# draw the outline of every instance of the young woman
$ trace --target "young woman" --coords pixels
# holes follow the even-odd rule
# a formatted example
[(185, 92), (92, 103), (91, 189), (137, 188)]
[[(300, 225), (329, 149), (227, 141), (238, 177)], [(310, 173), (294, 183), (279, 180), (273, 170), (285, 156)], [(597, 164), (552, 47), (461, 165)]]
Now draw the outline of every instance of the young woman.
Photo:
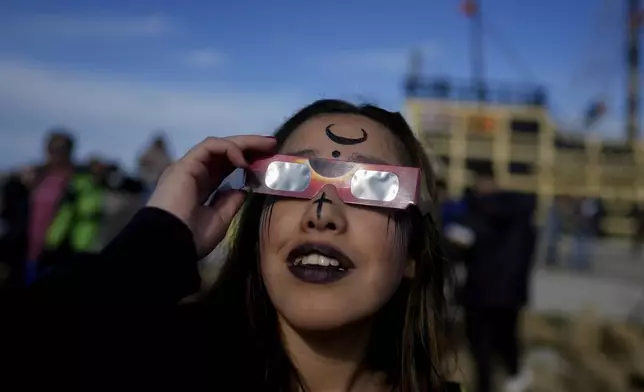
[[(443, 287), (446, 265), (439, 246), (437, 227), (425, 205), (433, 190), (433, 171), (420, 145), (401, 116), (372, 106), (355, 106), (342, 101), (322, 99), (300, 110), (277, 131), (275, 137), (243, 136), (204, 140), (166, 170), (148, 204), (96, 260), (77, 260), (55, 272), (33, 287), (29, 298), (34, 301), (87, 303), (83, 327), (72, 329), (77, 335), (90, 336), (74, 346), (74, 356), (97, 358), (115, 357), (105, 369), (97, 370), (97, 362), (82, 361), (75, 374), (91, 374), (104, 380), (141, 380), (146, 390), (153, 383), (165, 388), (176, 385), (183, 390), (208, 386), (220, 391), (448, 391), (454, 387), (445, 381), (445, 306)], [(402, 193), (411, 182), (404, 172), (419, 167), (421, 175), (413, 180), (422, 197), (407, 209), (390, 204), (392, 197), (382, 195), (377, 203), (361, 203), (356, 194), (371, 186), (353, 174), (351, 196), (346, 189), (346, 171), (338, 173), (339, 168), (355, 165), (400, 174), (389, 191)], [(248, 168), (253, 162), (276, 153), (292, 161), (269, 166), (263, 178), (266, 186), (273, 166), (291, 187), (283, 193), (230, 191), (218, 195), (207, 207), (202, 203), (233, 168)], [(219, 243), (240, 208), (228, 259), (215, 285), (205, 298), (170, 315), (148, 306), (129, 313), (134, 304), (174, 304), (200, 287), (196, 261), (210, 252)], [(297, 162), (307, 162), (315, 173), (287, 174)], [(127, 303), (119, 308), (102, 306), (100, 318), (94, 310), (99, 303)], [(296, 194), (314, 185), (318, 186), (308, 198)], [(68, 356), (71, 333), (64, 338)], [(89, 335), (88, 325), (103, 332)], [(309, 185), (294, 184), (306, 176)]]

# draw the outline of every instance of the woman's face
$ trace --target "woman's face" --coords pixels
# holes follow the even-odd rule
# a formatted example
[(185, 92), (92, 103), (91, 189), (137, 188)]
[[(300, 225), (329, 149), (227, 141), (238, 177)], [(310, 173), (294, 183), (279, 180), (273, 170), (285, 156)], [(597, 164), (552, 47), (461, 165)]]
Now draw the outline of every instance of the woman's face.
[[(334, 187), (328, 185), (310, 200), (294, 199), (279, 199), (265, 208), (260, 227), (261, 271), (269, 295), (281, 318), (295, 328), (307, 330), (329, 330), (368, 318), (376, 313), (392, 296), (406, 273), (411, 273), (412, 266), (407, 257), (407, 233), (394, 217), (391, 210), (348, 205), (339, 199)], [(396, 165), (402, 165), (400, 142), (383, 126), (363, 116), (339, 114), (314, 117), (303, 124), (287, 139), (280, 152), (285, 154)], [(332, 265), (339, 258), (345, 272), (339, 271)], [(312, 266), (311, 263), (330, 265)]]

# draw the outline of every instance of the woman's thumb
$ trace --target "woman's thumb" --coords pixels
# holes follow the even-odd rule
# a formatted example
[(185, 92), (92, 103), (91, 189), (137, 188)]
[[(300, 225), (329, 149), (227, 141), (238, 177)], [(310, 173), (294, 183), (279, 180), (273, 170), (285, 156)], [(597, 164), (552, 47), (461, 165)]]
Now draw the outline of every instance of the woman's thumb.
[(203, 208), (203, 213), (199, 220), (200, 232), (200, 242), (203, 244), (198, 244), (198, 251), (209, 252), (224, 238), (232, 220), (243, 204), (246, 196), (245, 192), (237, 190), (229, 190), (223, 191), (219, 190), (210, 205)]

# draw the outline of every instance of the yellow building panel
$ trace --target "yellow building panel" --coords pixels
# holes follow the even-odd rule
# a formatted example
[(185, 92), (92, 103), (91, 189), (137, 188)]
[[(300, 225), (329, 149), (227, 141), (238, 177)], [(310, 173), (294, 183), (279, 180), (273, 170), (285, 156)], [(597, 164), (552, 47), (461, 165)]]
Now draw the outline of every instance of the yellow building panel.
[[(409, 98), (406, 103), (407, 117), (417, 137), (432, 150), (433, 155), (445, 158), (446, 165), (441, 172), (452, 196), (462, 195), (464, 189), (472, 184), (472, 172), (468, 168), (485, 161), (494, 169), (499, 183), (505, 189), (535, 194), (541, 203), (548, 203), (555, 195), (566, 195), (576, 197), (601, 197), (609, 214), (605, 223), (611, 234), (624, 235), (632, 231), (630, 220), (624, 216), (626, 210), (639, 201), (644, 202), (644, 177), (638, 173), (644, 173), (644, 144), (638, 143), (630, 153), (620, 144), (589, 137), (573, 136), (555, 133), (556, 127), (544, 107), (491, 104), (481, 107), (476, 103), (458, 102), (435, 99)], [(537, 131), (517, 130), (517, 124), (536, 124)], [(620, 208), (611, 208), (611, 203), (621, 203)], [(539, 205), (539, 211), (545, 211), (544, 205)]]

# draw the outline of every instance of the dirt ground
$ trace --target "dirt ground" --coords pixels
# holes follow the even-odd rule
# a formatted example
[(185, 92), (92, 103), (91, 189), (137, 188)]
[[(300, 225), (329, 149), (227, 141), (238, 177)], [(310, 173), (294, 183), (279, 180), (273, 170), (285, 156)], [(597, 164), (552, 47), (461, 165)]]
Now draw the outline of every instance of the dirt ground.
[[(602, 321), (595, 314), (592, 310), (587, 309), (572, 317), (526, 313), (523, 318), (522, 332), (525, 352), (525, 363), (533, 372), (533, 383), (530, 392), (625, 392), (644, 391), (644, 326)], [(461, 345), (456, 359), (451, 366), (451, 379), (462, 383), (468, 391), (472, 391), (473, 367), (466, 345)], [(499, 372), (495, 377), (499, 385), (504, 376)]]

